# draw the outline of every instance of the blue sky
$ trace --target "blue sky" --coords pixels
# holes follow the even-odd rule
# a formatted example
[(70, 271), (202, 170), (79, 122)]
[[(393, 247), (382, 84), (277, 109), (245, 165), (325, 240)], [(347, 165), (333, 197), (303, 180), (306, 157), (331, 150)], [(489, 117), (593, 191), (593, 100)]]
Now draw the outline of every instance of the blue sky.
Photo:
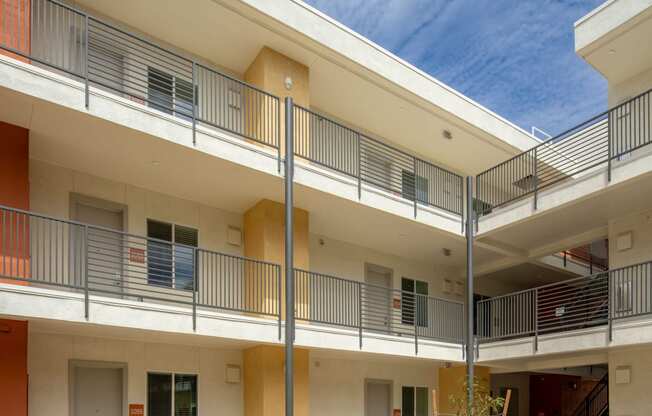
[(528, 131), (534, 125), (552, 134), (557, 134), (606, 109), (606, 82), (602, 76), (574, 53), (573, 23), (599, 5), (603, 0), (333, 0), (306, 0), (313, 6), (483, 105)]

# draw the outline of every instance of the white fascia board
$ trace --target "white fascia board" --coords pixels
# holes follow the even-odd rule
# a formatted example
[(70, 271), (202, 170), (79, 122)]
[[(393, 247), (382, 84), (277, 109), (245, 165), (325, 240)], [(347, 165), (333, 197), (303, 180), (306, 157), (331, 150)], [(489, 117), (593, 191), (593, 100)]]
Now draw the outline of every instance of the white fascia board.
[(439, 81), (433, 77), (307, 4), (297, 0), (280, 1), (258, 0), (237, 0), (315, 42), (320, 46), (330, 50), (332, 56), (339, 58), (345, 65), (352, 63), (362, 70), (366, 70), (415, 96), (440, 108), (457, 118), (490, 135), (515, 149), (523, 151), (535, 146), (539, 141), (514, 124)]

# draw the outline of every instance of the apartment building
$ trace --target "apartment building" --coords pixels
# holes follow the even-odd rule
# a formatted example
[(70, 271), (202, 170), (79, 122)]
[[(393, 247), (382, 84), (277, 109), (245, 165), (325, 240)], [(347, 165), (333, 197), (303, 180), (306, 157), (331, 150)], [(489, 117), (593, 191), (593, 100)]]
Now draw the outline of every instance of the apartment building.
[[(648, 415), (652, 408), (646, 394), (652, 348), (649, 238), (650, 104), (652, 63), (645, 47), (652, 24), (648, 2), (610, 1), (576, 23), (576, 52), (609, 80), (609, 110), (545, 143), (300, 1), (217, 0), (124, 2), (104, 0), (0, 0), (0, 185), (0, 395), (6, 415), (211, 415), (273, 416), (283, 414), (285, 321), (285, 161), (289, 153), (294, 160), (292, 223), (295, 332), (294, 407), (296, 415), (421, 415), (452, 412), (448, 395), (459, 393), (465, 370), (466, 219), (474, 220), (475, 319), (473, 356), (478, 377), (497, 394), (512, 390), (511, 415), (543, 414)], [(475, 177), (473, 212), (466, 209), (465, 176)], [(286, 153), (285, 138), (289, 136), (294, 151)]]

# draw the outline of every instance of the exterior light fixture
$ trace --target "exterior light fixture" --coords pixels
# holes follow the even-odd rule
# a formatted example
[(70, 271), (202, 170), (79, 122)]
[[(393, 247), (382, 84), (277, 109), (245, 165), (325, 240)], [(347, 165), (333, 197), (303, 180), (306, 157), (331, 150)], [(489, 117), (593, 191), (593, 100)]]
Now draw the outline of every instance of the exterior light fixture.
[(442, 133), (442, 137), (448, 140), (452, 140), (453, 136), (451, 132), (448, 130), (443, 130)]
[(284, 80), (284, 84), (286, 89), (289, 90), (291, 90), (293, 86), (293, 80), (290, 76), (286, 76)]

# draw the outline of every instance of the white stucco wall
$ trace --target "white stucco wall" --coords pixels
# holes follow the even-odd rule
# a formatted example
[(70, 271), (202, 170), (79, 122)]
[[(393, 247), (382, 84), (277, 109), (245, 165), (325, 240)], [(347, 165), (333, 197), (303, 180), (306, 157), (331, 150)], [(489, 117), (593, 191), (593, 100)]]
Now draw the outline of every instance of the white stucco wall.
[(127, 392), (126, 403), (147, 403), (147, 371), (168, 372), (175, 372), (198, 375), (199, 415), (227, 414), (236, 416), (243, 414), (242, 384), (226, 384), (225, 379), (226, 364), (243, 365), (240, 351), (176, 345), (158, 344), (102, 338), (95, 338), (66, 335), (38, 333), (31, 333), (29, 337), (28, 358), (29, 386), (29, 416), (69, 416), (69, 360), (107, 361), (127, 364)]
[[(329, 415), (348, 416), (359, 416), (365, 414), (365, 379), (392, 381), (392, 408), (400, 409), (402, 404), (401, 399), (402, 386), (428, 387), (429, 391), (437, 388), (438, 376), (438, 364), (423, 362), (416, 362), (410, 363), (386, 361), (351, 360), (328, 358), (322, 358), (312, 355), (310, 362), (310, 416), (325, 416)], [(432, 409), (431, 396), (429, 395), (429, 409)]]

